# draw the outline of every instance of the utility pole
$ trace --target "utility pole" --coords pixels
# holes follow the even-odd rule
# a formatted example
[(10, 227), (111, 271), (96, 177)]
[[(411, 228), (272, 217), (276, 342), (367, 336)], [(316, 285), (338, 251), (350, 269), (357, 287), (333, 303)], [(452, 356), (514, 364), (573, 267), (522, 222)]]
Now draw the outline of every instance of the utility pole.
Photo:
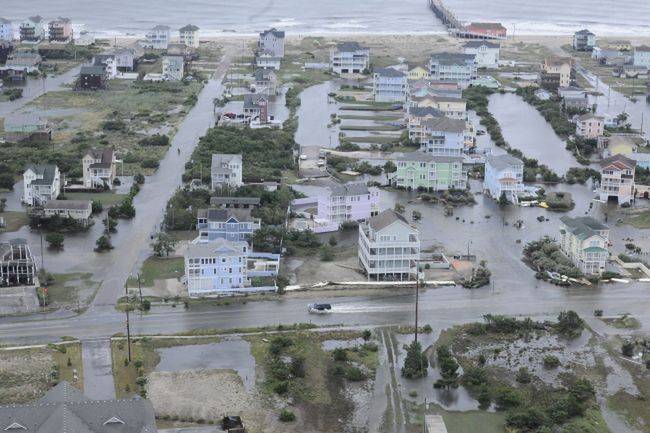
[(128, 358), (129, 364), (132, 360), (131, 351), (130, 327), (129, 314), (129, 306), (128, 287), (127, 282), (125, 282), (126, 302), (126, 319), (127, 341)]
[(141, 276), (139, 271), (137, 273), (138, 283), (140, 302), (142, 305), (143, 300), (141, 284)]
[(44, 258), (43, 237), (43, 231), (42, 224), (39, 224), (40, 241), (41, 257), (41, 272), (45, 275)]
[(419, 259), (416, 263), (416, 290), (415, 313), (415, 323), (414, 340), (417, 344), (418, 338), (418, 321), (419, 299)]

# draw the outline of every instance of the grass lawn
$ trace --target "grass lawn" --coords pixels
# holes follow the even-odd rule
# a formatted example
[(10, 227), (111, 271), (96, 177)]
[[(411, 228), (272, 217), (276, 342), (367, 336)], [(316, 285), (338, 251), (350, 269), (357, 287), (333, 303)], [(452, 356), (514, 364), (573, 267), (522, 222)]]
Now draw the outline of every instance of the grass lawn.
[(650, 211), (645, 211), (638, 214), (629, 217), (624, 219), (624, 223), (632, 226), (638, 229), (646, 229), (650, 228)]
[(119, 203), (125, 198), (125, 194), (117, 194), (110, 192), (91, 193), (85, 192), (72, 192), (74, 193), (67, 192), (65, 195), (68, 200), (81, 200), (100, 201), (103, 205), (108, 206)]
[(8, 212), (1, 212), (0, 217), (4, 217), (6, 226), (1, 228), (0, 229), (0, 233), (5, 232), (14, 232), (20, 229), (21, 227), (29, 224), (29, 219), (26, 212), (6, 211)]
[(340, 130), (364, 131), (399, 131), (401, 128), (393, 126), (387, 125), (360, 126), (356, 125), (340, 125)]
[[(146, 337), (139, 338), (132, 338), (131, 346), (132, 362), (128, 363), (128, 349), (126, 339), (113, 339), (111, 343), (113, 372), (116, 395), (118, 399), (132, 396), (140, 392), (140, 387), (136, 381), (139, 377), (145, 376), (154, 370), (157, 365), (160, 361), (160, 357), (155, 349), (177, 346), (216, 343), (220, 341), (219, 337), (181, 338), (158, 339)], [(140, 367), (135, 366), (137, 361)]]
[(399, 142), (400, 138), (399, 136), (391, 137), (393, 136), (369, 136), (365, 137), (347, 137), (348, 140), (355, 143), (364, 143), (385, 144), (395, 144)]
[(626, 314), (620, 317), (614, 318), (602, 318), (601, 320), (605, 323), (613, 327), (620, 329), (638, 329), (642, 326), (639, 320)]
[[(149, 287), (153, 286), (155, 280), (175, 278), (183, 275), (184, 271), (184, 258), (182, 257), (165, 258), (149, 257), (144, 262), (140, 274), (143, 287)], [(131, 288), (138, 287), (137, 278), (130, 278), (127, 285)]]
[[(52, 350), (54, 362), (59, 366), (59, 381), (67, 381), (82, 391), (83, 391), (83, 367), (81, 349), (81, 343), (77, 342), (60, 347), (65, 347), (66, 352), (64, 353), (59, 350)], [(77, 373), (77, 380), (74, 379), (74, 369)], [(70, 365), (68, 365), (68, 360), (70, 360)]]
[[(493, 433), (505, 433), (505, 414), (501, 412), (469, 411), (462, 412), (458, 411), (449, 411), (445, 410), (441, 407), (432, 404), (427, 414), (441, 415), (449, 432), (470, 432)], [(422, 417), (419, 417), (419, 423), (421, 426), (423, 420)]]
[(339, 115), (338, 118), (344, 120), (363, 120), (386, 121), (398, 121), (402, 119), (402, 116), (398, 115), (391, 116), (387, 115), (366, 116), (364, 115)]

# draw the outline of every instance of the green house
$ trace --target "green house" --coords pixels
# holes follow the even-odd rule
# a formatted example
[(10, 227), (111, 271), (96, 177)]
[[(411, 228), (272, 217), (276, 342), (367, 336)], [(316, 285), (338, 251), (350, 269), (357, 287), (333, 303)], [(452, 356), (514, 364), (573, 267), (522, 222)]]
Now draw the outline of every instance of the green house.
[(416, 151), (405, 155), (396, 160), (397, 171), (393, 173), (391, 181), (392, 185), (399, 188), (414, 189), (423, 189), (433, 191), (443, 191), (451, 189), (464, 189), (467, 181), (467, 173), (463, 167), (463, 157), (459, 156), (441, 156), (428, 154)]

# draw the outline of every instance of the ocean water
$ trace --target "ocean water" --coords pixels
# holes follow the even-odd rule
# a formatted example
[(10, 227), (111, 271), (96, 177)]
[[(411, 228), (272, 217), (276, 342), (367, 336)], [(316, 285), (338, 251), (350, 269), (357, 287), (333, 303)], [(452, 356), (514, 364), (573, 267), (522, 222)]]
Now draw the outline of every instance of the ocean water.
[[(165, 24), (175, 29), (189, 23), (199, 25), (202, 35), (241, 34), (252, 34), (272, 26), (294, 34), (369, 33), (440, 33), (446, 31), (429, 9), (427, 0), (230, 0), (113, 0), (107, 1), (71, 0), (28, 0), (20, 1), (0, 0), (0, 16), (17, 21), (25, 17), (38, 14), (48, 19), (63, 16), (71, 18), (77, 31), (86, 30), (97, 35), (142, 35), (154, 25)], [(499, 21), (517, 34), (569, 34), (580, 28), (587, 27), (599, 35), (650, 35), (650, 0), (489, 0), (445, 0), (445, 4), (463, 21)]]

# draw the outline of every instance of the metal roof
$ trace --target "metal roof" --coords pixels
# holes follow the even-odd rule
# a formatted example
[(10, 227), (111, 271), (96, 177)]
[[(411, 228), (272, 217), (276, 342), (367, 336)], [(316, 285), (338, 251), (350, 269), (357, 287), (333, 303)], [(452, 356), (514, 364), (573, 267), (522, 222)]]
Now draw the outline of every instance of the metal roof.
[(580, 239), (586, 239), (595, 235), (598, 235), (598, 231), (609, 230), (609, 227), (603, 224), (592, 217), (581, 217), (573, 218), (566, 216), (559, 218), (567, 228), (567, 230)]
[(378, 231), (383, 229), (396, 222), (400, 222), (406, 225), (412, 229), (405, 218), (391, 209), (388, 209), (383, 211), (377, 215), (369, 219), (368, 223), (373, 230)]
[(502, 170), (512, 166), (519, 165), (523, 165), (523, 161), (513, 156), (508, 154), (502, 155), (490, 155), (486, 158), (486, 162), (493, 167), (498, 170)]

